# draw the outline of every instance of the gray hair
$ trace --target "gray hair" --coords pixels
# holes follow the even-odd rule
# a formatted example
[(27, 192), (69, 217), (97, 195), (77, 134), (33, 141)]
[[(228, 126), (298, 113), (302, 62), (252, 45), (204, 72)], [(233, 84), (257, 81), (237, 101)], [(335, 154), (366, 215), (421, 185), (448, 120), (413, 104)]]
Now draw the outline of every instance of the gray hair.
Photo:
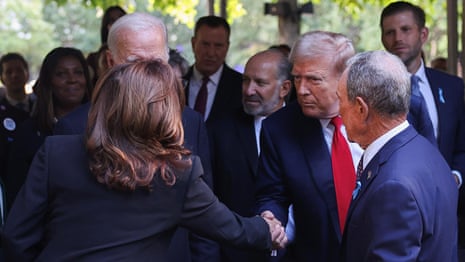
[(382, 115), (391, 117), (407, 113), (409, 109), (410, 99), (410, 76), (403, 62), (396, 56), (389, 53), (388, 51), (376, 51), (364, 52), (356, 55), (347, 62), (348, 70), (347, 89), (348, 101), (354, 101), (356, 97), (361, 97), (368, 105), (372, 109)]
[(343, 74), (342, 73), (346, 67), (346, 61), (355, 54), (355, 50), (351, 40), (344, 35), (339, 33), (320, 31), (312, 31), (304, 34), (297, 40), (291, 50), (289, 57), (290, 62), (294, 64), (297, 59), (315, 59), (323, 57), (331, 57), (333, 60), (334, 68), (338, 74)]
[(122, 37), (121, 32), (129, 30), (143, 34), (144, 33), (152, 33), (156, 29), (160, 29), (163, 33), (164, 40), (166, 49), (166, 55), (165, 60), (167, 61), (169, 56), (168, 39), (166, 26), (162, 20), (156, 17), (146, 13), (134, 13), (125, 15), (120, 18), (111, 26), (108, 37), (108, 44), (109, 50), (113, 53), (118, 53), (117, 48), (118, 38)]

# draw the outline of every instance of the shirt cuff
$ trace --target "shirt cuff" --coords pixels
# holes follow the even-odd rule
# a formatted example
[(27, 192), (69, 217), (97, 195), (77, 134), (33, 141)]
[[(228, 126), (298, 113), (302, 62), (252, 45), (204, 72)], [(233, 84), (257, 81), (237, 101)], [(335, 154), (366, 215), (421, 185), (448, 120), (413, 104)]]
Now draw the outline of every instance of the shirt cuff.
[(463, 179), (462, 181), (462, 176), (460, 172), (456, 170), (452, 170), (452, 173), (455, 177), (458, 182), (457, 188), (460, 188), (462, 185)]

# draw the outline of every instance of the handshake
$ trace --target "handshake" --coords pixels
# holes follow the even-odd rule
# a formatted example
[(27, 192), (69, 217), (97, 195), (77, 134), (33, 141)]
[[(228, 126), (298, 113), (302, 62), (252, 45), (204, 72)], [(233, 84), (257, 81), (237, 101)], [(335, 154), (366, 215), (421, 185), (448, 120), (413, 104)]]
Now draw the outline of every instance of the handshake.
[(261, 217), (268, 223), (270, 231), (272, 243), (272, 246), (273, 250), (283, 248), (287, 245), (288, 239), (285, 232), (285, 228), (284, 228), (279, 220), (274, 216), (272, 212), (267, 210), (261, 213)]

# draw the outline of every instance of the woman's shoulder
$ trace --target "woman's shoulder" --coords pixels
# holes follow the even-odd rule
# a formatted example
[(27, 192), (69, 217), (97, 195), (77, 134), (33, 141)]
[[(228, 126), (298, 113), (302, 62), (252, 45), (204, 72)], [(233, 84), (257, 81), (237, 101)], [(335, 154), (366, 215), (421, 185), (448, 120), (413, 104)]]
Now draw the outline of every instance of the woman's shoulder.
[(177, 184), (178, 183), (189, 183), (189, 181), (194, 180), (198, 177), (203, 175), (203, 168), (199, 157), (195, 155), (188, 155), (190, 156), (185, 156), (182, 160), (187, 162), (188, 163), (184, 168), (178, 169), (175, 171)]
[(54, 136), (49, 136), (45, 139), (45, 143), (49, 145), (50, 146), (54, 146), (59, 145), (64, 147), (69, 145), (73, 145), (74, 144), (83, 146), (84, 144), (84, 139), (83, 135), (52, 135)]
[(86, 153), (85, 146), (85, 140), (83, 135), (55, 135), (46, 137), (45, 141), (43, 145), (48, 153), (58, 158), (65, 158), (68, 156), (73, 157), (77, 157), (77, 155), (82, 155), (83, 157)]

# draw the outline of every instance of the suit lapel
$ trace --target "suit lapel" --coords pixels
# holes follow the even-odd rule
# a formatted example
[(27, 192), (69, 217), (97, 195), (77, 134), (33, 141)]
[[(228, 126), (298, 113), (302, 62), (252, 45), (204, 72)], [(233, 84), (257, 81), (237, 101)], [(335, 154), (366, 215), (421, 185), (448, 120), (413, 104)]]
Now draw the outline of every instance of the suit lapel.
[(217, 85), (218, 86), (211, 109), (209, 116), (207, 120), (214, 118), (216, 114), (221, 113), (219, 114), (223, 114), (224, 108), (230, 107), (227, 101), (231, 101), (232, 97), (230, 93), (231, 88), (229, 88), (229, 83), (227, 83), (227, 79), (230, 79), (230, 71), (229, 67), (225, 64), (223, 66), (223, 70), (221, 74), (221, 76)]
[(238, 115), (238, 119), (240, 124), (236, 126), (239, 139), (241, 145), (245, 148), (244, 153), (245, 151), (247, 161), (251, 170), (254, 175), (257, 173), (258, 157), (258, 153), (256, 145), (255, 130), (254, 123), (254, 119), (252, 116), (248, 115), (241, 109)]
[[(337, 209), (337, 204), (332, 173), (332, 168), (327, 168), (332, 166), (330, 154), (324, 138), (320, 121), (317, 119), (305, 117), (300, 110), (301, 118), (298, 122), (299, 124), (299, 137), (301, 138), (302, 144), (301, 142), (302, 149), (306, 158), (306, 163), (310, 172), (310, 178), (320, 192), (320, 194), (327, 204), (331, 219), (335, 232), (339, 232), (340, 232)], [(340, 238), (342, 234), (338, 233), (338, 237)]]
[[(425, 69), (426, 74), (430, 87), (432, 91), (438, 116), (438, 133), (443, 134), (446, 130), (449, 125), (447, 122), (450, 121), (450, 110), (446, 104), (447, 98), (447, 94), (448, 96), (447, 90), (444, 85), (445, 81), (441, 79), (441, 75), (437, 74), (434, 69), (429, 68)], [(437, 140), (439, 149), (441, 149), (443, 145), (442, 144), (443, 138), (442, 140), (440, 135)], [(443, 102), (439, 101), (442, 99)]]
[(380, 167), (387, 161), (394, 152), (414, 138), (418, 134), (411, 125), (409, 127), (389, 140), (380, 150), (373, 158), (368, 164), (361, 174), (361, 182), (362, 186), (356, 198), (352, 201), (349, 209), (348, 216), (347, 220), (349, 220), (354, 210), (361, 199), (362, 199), (372, 183), (376, 178), (379, 172)]

